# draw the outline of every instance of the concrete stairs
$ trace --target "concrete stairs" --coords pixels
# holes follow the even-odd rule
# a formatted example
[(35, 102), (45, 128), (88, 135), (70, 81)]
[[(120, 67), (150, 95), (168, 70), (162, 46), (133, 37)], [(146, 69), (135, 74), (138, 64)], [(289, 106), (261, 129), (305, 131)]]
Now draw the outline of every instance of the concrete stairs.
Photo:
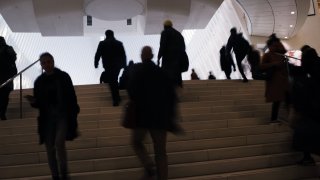
[[(181, 116), (181, 124), (186, 132), (184, 136), (176, 136), (169, 134), (167, 147), (169, 162), (169, 178), (179, 180), (199, 180), (220, 179), (224, 180), (265, 179), (279, 180), (310, 179), (318, 177), (318, 167), (304, 167), (296, 165), (296, 161), (301, 158), (301, 154), (292, 150), (291, 145), (292, 131), (286, 124), (268, 124), (271, 105), (264, 102), (264, 81), (252, 81), (245, 83), (235, 80), (231, 81), (217, 80), (215, 81), (186, 81), (179, 107)], [(84, 85), (75, 87), (81, 109), (78, 120), (81, 133), (80, 137), (74, 141), (67, 142), (69, 165), (72, 179), (78, 180), (135, 180), (140, 178), (142, 174), (142, 169), (129, 144), (130, 136), (130, 130), (122, 128), (120, 124), (123, 107), (112, 107), (111, 99), (109, 91), (104, 85)], [(37, 110), (31, 108), (27, 102), (23, 101), (23, 119), (19, 119), (19, 92), (15, 91), (11, 95), (11, 99), (7, 115), (9, 120), (0, 122), (0, 179), (51, 179), (44, 147), (38, 144), (37, 127), (36, 122)], [(125, 91), (120, 91), (123, 100), (122, 105), (129, 99)], [(151, 141), (147, 139), (146, 143), (149, 151), (153, 152)], [(32, 94), (32, 89), (23, 90), (23, 94)]]

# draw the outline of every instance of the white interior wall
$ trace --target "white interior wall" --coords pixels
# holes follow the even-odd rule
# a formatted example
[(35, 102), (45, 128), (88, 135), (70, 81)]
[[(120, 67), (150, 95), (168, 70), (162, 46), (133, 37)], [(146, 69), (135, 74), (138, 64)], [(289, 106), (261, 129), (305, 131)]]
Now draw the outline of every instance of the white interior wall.
[[(103, 70), (100, 64), (99, 69), (94, 69), (94, 55), (100, 38), (84, 37), (43, 37), (38, 33), (12, 33), (5, 23), (4, 19), (0, 15), (0, 34), (6, 38), (9, 45), (13, 46), (18, 54), (17, 67), (21, 70), (36, 60), (37, 60), (40, 54), (46, 51), (52, 53), (55, 58), (56, 66), (69, 73), (75, 85), (88, 84), (94, 84), (98, 83), (100, 74)], [(235, 27), (239, 29), (245, 29), (239, 19), (233, 5), (232, 0), (225, 0), (218, 10), (212, 18), (206, 28), (201, 30), (188, 30), (183, 32), (185, 39), (190, 62), (190, 66), (189, 71), (183, 74), (183, 79), (186, 80), (190, 79), (191, 68), (195, 68), (201, 79), (206, 79), (210, 70), (219, 79), (225, 79), (225, 74), (221, 71), (219, 61), (219, 51), (222, 45), (226, 44), (229, 36), (229, 32), (230, 28)], [(140, 50), (144, 45), (148, 45), (152, 47), (155, 55), (155, 60), (159, 47), (160, 35), (134, 36), (118, 36), (115, 31), (115, 37), (123, 42), (126, 52), (128, 60), (132, 59), (136, 62), (140, 62)], [(23, 88), (32, 88), (35, 79), (41, 72), (40, 64), (38, 64), (25, 73), (23, 77)], [(240, 77), (238, 72), (231, 74), (232, 78), (236, 79)], [(15, 88), (19, 87), (17, 78), (15, 82)], [(246, 38), (248, 33), (243, 32)]]

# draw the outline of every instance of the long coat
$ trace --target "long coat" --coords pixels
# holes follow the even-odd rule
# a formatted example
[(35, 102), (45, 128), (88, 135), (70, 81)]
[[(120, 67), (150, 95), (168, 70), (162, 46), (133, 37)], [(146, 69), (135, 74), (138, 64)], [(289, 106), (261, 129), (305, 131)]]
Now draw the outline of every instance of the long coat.
[[(5, 45), (1, 47), (0, 48), (0, 86), (3, 82), (4, 84), (8, 79), (12, 78), (16, 73), (17, 75), (17, 70), (15, 62), (16, 60), (16, 54), (14, 50), (11, 46)], [(10, 91), (13, 90), (13, 81), (12, 81), (6, 85), (5, 88), (9, 89)]]
[(163, 30), (161, 34), (160, 42), (160, 46), (158, 54), (158, 59), (162, 58), (162, 68), (169, 78), (173, 81), (175, 85), (181, 85), (182, 83), (181, 70), (181, 61), (185, 54), (185, 44), (184, 39), (180, 32), (171, 27), (168, 27)]
[(67, 129), (66, 140), (72, 140), (78, 136), (77, 129), (78, 125), (77, 120), (77, 115), (80, 111), (77, 101), (77, 99), (73, 85), (70, 77), (67, 73), (55, 68), (52, 75), (41, 74), (36, 80), (34, 86), (34, 95), (35, 101), (32, 106), (39, 109), (38, 124), (38, 132), (40, 140), (40, 144), (44, 143), (47, 127), (48, 119), (47, 121), (48, 111), (48, 106), (54, 101), (56, 101), (57, 97), (47, 88), (53, 84), (56, 87), (59, 94), (58, 97), (61, 98), (60, 107), (66, 117)]
[(265, 92), (266, 102), (270, 102), (281, 101), (285, 100), (287, 93), (289, 89), (288, 70), (287, 69), (286, 59), (281, 55), (280, 55), (273, 51), (269, 51), (263, 55), (261, 64), (260, 66), (262, 70), (268, 70), (266, 69), (272, 68), (272, 75), (270, 79), (266, 81), (266, 87)]
[(176, 97), (175, 90), (173, 86), (168, 80), (162, 70), (157, 66), (151, 61), (134, 65), (129, 78), (128, 88), (128, 92), (130, 100), (134, 102), (136, 108), (137, 124), (137, 128), (160, 129), (171, 130), (174, 128), (176, 113)]

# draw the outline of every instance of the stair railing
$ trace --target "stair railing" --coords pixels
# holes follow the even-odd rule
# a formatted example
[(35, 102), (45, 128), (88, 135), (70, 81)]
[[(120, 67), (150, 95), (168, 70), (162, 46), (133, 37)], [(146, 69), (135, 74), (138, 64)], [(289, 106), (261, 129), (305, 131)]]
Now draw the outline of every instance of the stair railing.
[(22, 113), (22, 90), (23, 92), (22, 87), (22, 73), (29, 69), (30, 68), (38, 62), (41, 60), (39, 59), (37, 60), (22, 70), (11, 78), (7, 80), (7, 81), (0, 85), (0, 89), (1, 88), (5, 86), (9, 83), (13, 81), (15, 78), (19, 76), (20, 78), (20, 101), (19, 99), (20, 103), (20, 119), (22, 119), (23, 118)]

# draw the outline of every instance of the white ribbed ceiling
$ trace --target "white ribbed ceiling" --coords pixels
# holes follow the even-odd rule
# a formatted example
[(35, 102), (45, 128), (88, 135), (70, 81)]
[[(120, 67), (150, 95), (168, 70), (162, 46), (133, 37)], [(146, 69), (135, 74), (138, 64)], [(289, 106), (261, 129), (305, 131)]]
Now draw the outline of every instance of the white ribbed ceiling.
[[(39, 32), (44, 36), (99, 36), (103, 35), (106, 29), (112, 29), (119, 33), (131, 35), (154, 34), (159, 34), (162, 29), (162, 22), (166, 19), (171, 19), (174, 23), (175, 28), (179, 30), (188, 29), (201, 29), (205, 28), (212, 17), (223, 1), (224, 0), (53, 0), (0, 0), (0, 12), (13, 32)], [(300, 29), (307, 16), (307, 12), (309, 8), (309, 0), (233, 0), (238, 2), (243, 8), (248, 18), (248, 30), (251, 35), (264, 36), (268, 36), (272, 33), (277, 33), (279, 37), (291, 37)], [(86, 15), (93, 16), (92, 26), (87, 26), (86, 20)], [(132, 25), (127, 25), (127, 19), (132, 18)]]
[(295, 35), (295, 34), (302, 26), (304, 22), (307, 17), (310, 4), (310, 0), (237, 0), (244, 10), (248, 18), (248, 30), (251, 35), (262, 36), (268, 36), (273, 33), (276, 33), (278, 37), (285, 38), (289, 38)]

